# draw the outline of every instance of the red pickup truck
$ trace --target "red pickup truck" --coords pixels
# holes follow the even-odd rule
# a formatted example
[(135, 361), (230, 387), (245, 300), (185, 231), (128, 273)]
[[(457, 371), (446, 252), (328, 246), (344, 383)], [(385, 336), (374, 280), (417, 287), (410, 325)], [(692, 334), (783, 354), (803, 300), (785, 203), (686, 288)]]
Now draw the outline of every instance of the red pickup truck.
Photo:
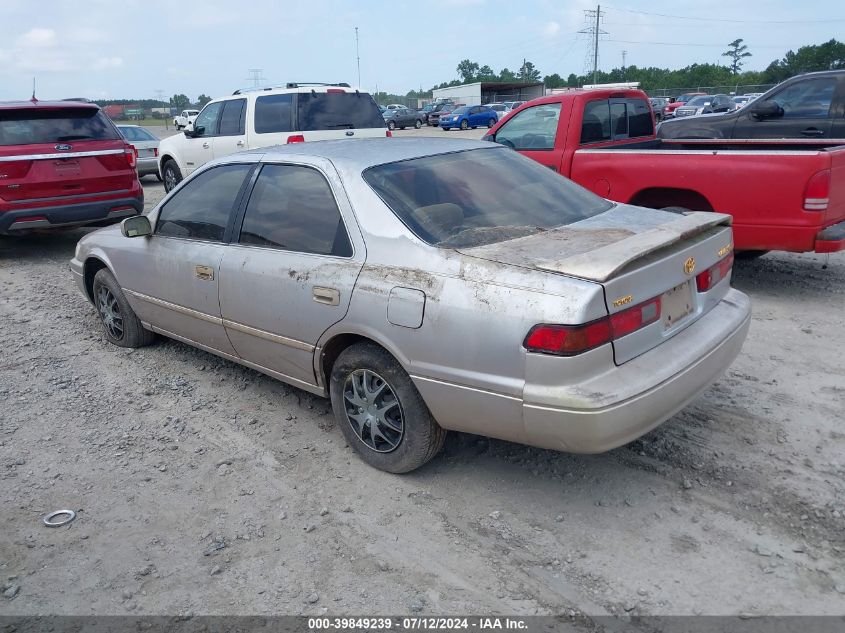
[(672, 208), (729, 213), (733, 216), (735, 248), (740, 251), (836, 252), (845, 249), (845, 146), (833, 146), (817, 140), (658, 140), (654, 133), (654, 117), (646, 94), (639, 90), (607, 90), (573, 91), (533, 100), (503, 118), (484, 138), (511, 147), (602, 196), (615, 201), (653, 208)]

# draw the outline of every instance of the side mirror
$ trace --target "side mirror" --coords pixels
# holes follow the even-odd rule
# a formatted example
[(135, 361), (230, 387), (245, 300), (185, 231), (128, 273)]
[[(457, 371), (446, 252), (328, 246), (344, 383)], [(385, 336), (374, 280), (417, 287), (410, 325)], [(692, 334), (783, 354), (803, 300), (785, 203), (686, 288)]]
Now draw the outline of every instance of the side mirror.
[(146, 236), (150, 236), (152, 233), (152, 228), (148, 217), (143, 215), (138, 215), (127, 218), (121, 222), (121, 232), (123, 236), (129, 238)]
[(749, 109), (752, 116), (758, 119), (782, 117), (784, 112), (780, 105), (773, 101), (768, 100), (751, 105)]

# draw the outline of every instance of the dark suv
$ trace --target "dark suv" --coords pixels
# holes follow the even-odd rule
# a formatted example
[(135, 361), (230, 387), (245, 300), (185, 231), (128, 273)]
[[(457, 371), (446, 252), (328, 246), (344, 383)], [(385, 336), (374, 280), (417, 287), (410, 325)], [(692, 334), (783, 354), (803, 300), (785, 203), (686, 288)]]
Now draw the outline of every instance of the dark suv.
[(92, 224), (103, 226), (142, 212), (144, 203), (143, 190), (137, 177), (135, 149), (127, 142), (96, 104), (77, 102), (41, 102), (34, 99), (27, 102), (0, 102), (0, 234), (13, 235), (27, 230)]

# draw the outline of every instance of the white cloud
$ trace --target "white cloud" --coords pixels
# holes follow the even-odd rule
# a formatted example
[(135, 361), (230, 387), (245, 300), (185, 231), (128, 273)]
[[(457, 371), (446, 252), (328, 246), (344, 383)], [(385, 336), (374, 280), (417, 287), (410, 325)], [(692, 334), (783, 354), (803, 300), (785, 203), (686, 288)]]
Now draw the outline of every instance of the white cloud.
[(103, 70), (120, 68), (123, 64), (123, 59), (120, 57), (104, 57), (95, 61), (93, 65), (94, 70)]
[(68, 27), (59, 31), (37, 25), (17, 37), (12, 48), (0, 52), (0, 60), (7, 69), (27, 73), (66, 73), (78, 71), (105, 71), (120, 68), (123, 64), (123, 58), (107, 54), (108, 37), (100, 30), (84, 26)]
[(56, 34), (53, 29), (35, 27), (31, 29), (17, 38), (17, 46), (23, 48), (43, 48), (55, 45)]
[(542, 30), (543, 35), (550, 37), (557, 35), (560, 31), (561, 27), (559, 23), (555, 21), (549, 21), (543, 25)]

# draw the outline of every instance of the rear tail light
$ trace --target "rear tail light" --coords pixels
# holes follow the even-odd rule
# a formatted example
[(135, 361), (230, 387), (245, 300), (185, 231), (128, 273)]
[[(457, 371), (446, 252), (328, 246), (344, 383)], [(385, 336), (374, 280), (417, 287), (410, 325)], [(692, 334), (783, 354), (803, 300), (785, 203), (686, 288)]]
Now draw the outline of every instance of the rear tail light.
[(158, 157), (159, 153), (157, 146), (156, 148), (153, 148), (153, 153), (154, 157)]
[(529, 332), (523, 344), (528, 351), (563, 356), (573, 356), (590, 350), (632, 333), (657, 321), (661, 313), (661, 301), (659, 296), (646, 302), (642, 303), (610, 316), (602, 318), (587, 324), (574, 326), (550, 324), (540, 324), (533, 327)]
[(829, 197), (831, 173), (830, 170), (823, 170), (816, 173), (809, 181), (805, 189), (804, 203), (803, 208), (810, 211), (822, 211), (827, 210), (829, 202)]
[(732, 268), (734, 261), (734, 255), (732, 251), (725, 257), (710, 268), (700, 273), (696, 277), (696, 283), (698, 292), (705, 292), (711, 289), (720, 281), (726, 278), (729, 274)]
[(31, 166), (32, 161), (26, 160), (14, 160), (16, 161), (11, 161), (0, 163), (0, 179), (4, 180), (8, 179), (10, 180), (22, 178), (26, 176)]
[(386, 137), (390, 138), (391, 137), (393, 136), (391, 131), (390, 130), (386, 130)]
[(125, 149), (125, 154), (129, 167), (135, 168), (137, 161), (137, 149), (131, 145), (127, 145)]
[(287, 140), (287, 144), (305, 142), (305, 140), (304, 135), (290, 135)]

